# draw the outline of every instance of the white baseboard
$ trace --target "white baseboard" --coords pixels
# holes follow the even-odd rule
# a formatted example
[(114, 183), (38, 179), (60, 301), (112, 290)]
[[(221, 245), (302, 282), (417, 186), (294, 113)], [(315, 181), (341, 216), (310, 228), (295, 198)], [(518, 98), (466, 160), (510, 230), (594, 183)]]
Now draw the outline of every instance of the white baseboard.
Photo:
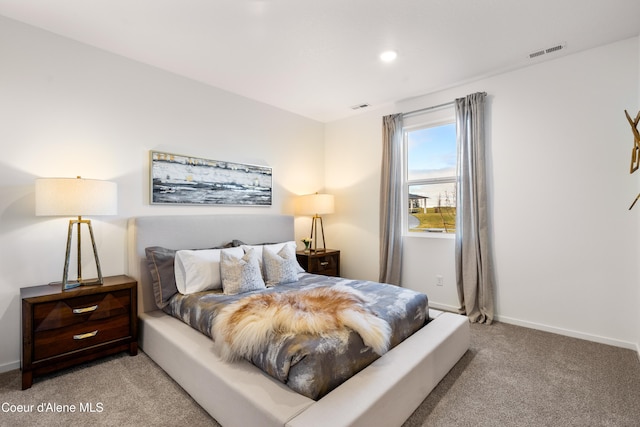
[(458, 313), (459, 307), (435, 302), (429, 301), (429, 307), (434, 309), (451, 312), (454, 313)]
[[(640, 343), (629, 342), (591, 334), (565, 329), (537, 323), (525, 321), (505, 316), (495, 315), (494, 319), (501, 322), (557, 334), (586, 340), (628, 349), (635, 350), (640, 360)], [(429, 306), (435, 309), (457, 313), (460, 307), (429, 301)]]
[(621, 340), (595, 335), (552, 326), (525, 321), (504, 316), (495, 315), (495, 320), (506, 323), (557, 334), (590, 341), (638, 351), (639, 358), (640, 356), (640, 348), (638, 344)]
[(14, 370), (20, 368), (20, 361), (16, 361), (9, 363), (0, 365), (0, 373), (2, 373)]

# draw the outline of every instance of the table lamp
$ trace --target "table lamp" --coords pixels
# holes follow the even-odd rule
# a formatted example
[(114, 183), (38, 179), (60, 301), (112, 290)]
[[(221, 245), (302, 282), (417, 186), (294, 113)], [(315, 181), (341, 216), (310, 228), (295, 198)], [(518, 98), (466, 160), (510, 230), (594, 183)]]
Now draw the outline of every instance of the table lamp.
[[(37, 179), (35, 184), (36, 216), (77, 216), (77, 220), (73, 219), (69, 221), (62, 285), (63, 290), (70, 289), (83, 285), (102, 285), (103, 279), (92, 227), (90, 220), (82, 219), (82, 216), (107, 215), (115, 215), (117, 211), (117, 185), (113, 182), (89, 179), (78, 178), (45, 178)], [(81, 262), (81, 224), (86, 224), (89, 230), (95, 261), (98, 279), (90, 280), (82, 279)], [(77, 280), (69, 280), (68, 274), (70, 258), (73, 227), (77, 224)]]
[[(313, 215), (310, 236), (312, 240), (313, 249), (311, 250), (314, 252), (326, 251), (326, 247), (323, 226), (322, 217), (319, 215), (334, 213), (334, 196), (329, 194), (320, 194), (316, 193), (307, 195), (299, 196), (296, 201), (296, 213), (303, 215)], [(321, 249), (318, 249), (318, 222), (322, 238), (322, 245)]]

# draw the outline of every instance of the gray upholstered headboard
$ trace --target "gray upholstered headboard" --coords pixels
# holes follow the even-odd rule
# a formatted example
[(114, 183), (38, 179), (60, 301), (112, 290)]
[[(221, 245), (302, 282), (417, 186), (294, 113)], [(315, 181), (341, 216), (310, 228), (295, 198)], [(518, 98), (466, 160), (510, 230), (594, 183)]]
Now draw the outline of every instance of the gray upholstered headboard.
[(147, 216), (131, 218), (128, 222), (128, 275), (138, 280), (138, 309), (139, 313), (157, 310), (151, 283), (151, 277), (146, 264), (145, 247), (159, 246), (171, 249), (194, 249), (215, 247), (226, 244), (235, 239), (251, 244), (288, 241), (294, 239), (294, 225), (293, 216), (286, 215), (230, 214), (214, 215)]

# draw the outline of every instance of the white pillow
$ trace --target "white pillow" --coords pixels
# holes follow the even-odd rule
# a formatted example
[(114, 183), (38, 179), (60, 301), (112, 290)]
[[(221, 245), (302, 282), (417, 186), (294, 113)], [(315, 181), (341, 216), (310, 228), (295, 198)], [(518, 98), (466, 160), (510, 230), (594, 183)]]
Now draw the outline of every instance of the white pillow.
[(220, 267), (221, 251), (227, 251), (236, 256), (241, 257), (245, 252), (240, 248), (229, 248), (227, 249), (191, 250), (180, 250), (176, 252), (175, 259), (175, 271), (176, 287), (181, 294), (189, 294), (202, 291), (216, 289), (222, 289), (222, 282), (220, 272)]
[(243, 256), (238, 257), (227, 251), (222, 251), (220, 266), (223, 290), (225, 294), (232, 295), (266, 288), (262, 276), (256, 250), (249, 249)]
[(267, 247), (271, 249), (274, 253), (278, 253), (284, 248), (290, 256), (288, 257), (296, 260), (296, 267), (299, 273), (306, 271), (301, 267), (297, 261), (296, 255), (296, 251), (297, 247), (295, 241), (288, 241), (286, 242), (272, 244), (260, 245), (243, 245), (241, 246), (245, 252), (249, 249), (253, 249), (257, 252), (260, 263), (260, 265), (264, 275), (263, 258), (263, 248)]
[(281, 284), (290, 283), (298, 281), (298, 269), (299, 265), (295, 256), (295, 253), (291, 254), (291, 251), (287, 250), (287, 246), (285, 246), (277, 253), (267, 246), (263, 250), (263, 261), (266, 286), (269, 287), (275, 286)]

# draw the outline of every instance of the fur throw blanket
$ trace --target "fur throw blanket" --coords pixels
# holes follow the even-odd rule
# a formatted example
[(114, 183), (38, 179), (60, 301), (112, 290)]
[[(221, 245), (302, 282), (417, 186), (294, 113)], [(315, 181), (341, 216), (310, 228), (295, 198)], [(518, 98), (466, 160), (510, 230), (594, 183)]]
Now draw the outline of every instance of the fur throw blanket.
[(277, 334), (297, 334), (304, 333), (325, 336), (349, 328), (359, 333), (365, 345), (381, 356), (388, 350), (391, 332), (391, 328), (386, 321), (376, 316), (365, 306), (366, 298), (357, 290), (344, 286), (335, 286), (296, 291), (265, 293), (248, 296), (227, 306), (215, 317), (212, 329), (212, 336), (219, 354), (223, 360), (232, 361), (242, 358), (250, 359), (259, 354), (268, 347), (270, 340)]

